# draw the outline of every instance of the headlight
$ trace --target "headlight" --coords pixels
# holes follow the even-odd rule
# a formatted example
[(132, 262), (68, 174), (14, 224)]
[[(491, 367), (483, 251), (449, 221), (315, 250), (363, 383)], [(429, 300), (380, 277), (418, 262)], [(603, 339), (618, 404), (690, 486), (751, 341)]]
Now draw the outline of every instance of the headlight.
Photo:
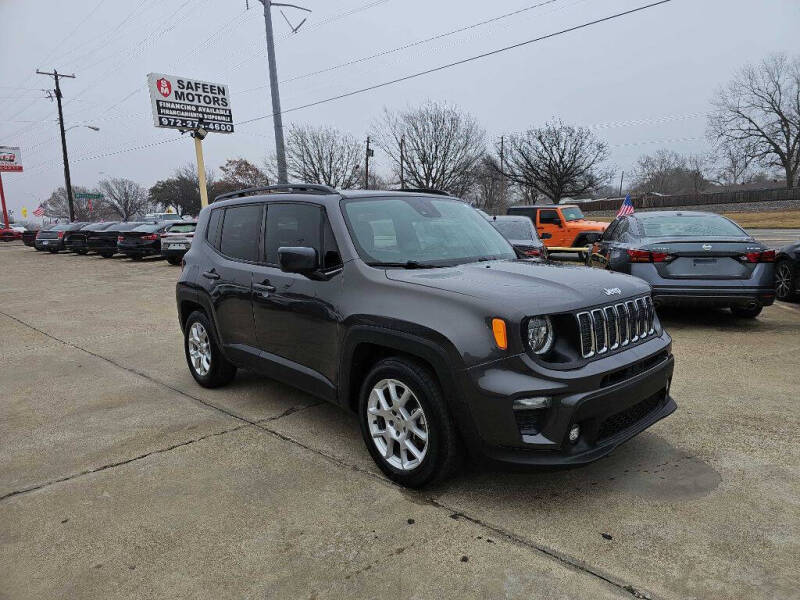
[(549, 351), (553, 344), (554, 338), (554, 334), (551, 319), (547, 316), (535, 316), (528, 319), (528, 347), (536, 354), (544, 354)]

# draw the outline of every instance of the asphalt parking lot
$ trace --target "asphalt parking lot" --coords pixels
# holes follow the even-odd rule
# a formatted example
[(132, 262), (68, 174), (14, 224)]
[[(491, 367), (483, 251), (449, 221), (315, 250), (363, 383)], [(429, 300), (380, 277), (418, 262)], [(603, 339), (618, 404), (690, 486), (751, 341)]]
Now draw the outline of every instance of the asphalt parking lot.
[(163, 261), (52, 255), (13, 243), (0, 247), (0, 598), (577, 598), (800, 598), (800, 415), (800, 306), (783, 304), (767, 308), (755, 322), (736, 320), (723, 311), (667, 312), (661, 318), (673, 337), (676, 368), (672, 391), (680, 409), (603, 460), (580, 469), (516, 472), (469, 468), (454, 480), (419, 493), (404, 490), (383, 479), (365, 450), (355, 417), (284, 386), (249, 373), (240, 373), (230, 387), (211, 391), (197, 386), (185, 365), (174, 300), (174, 284), (179, 270)]

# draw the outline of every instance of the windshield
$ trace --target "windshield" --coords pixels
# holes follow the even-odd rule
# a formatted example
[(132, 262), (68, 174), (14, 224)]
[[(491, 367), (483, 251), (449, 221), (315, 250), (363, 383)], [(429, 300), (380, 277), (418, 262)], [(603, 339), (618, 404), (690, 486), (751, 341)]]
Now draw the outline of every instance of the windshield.
[(196, 227), (196, 223), (186, 223), (184, 224), (180, 224), (171, 226), (168, 230), (171, 233), (190, 233), (195, 231)]
[(743, 237), (748, 235), (735, 224), (727, 219), (718, 215), (708, 214), (706, 215), (663, 215), (648, 217), (640, 214), (639, 219), (643, 226), (645, 237), (689, 237), (726, 236)]
[(367, 263), (377, 266), (385, 265), (402, 266), (447, 266), (483, 260), (516, 258), (513, 248), (491, 224), (475, 210), (461, 201), (449, 199), (410, 196), (342, 200), (343, 213), (359, 254)]
[(563, 217), (566, 221), (572, 221), (581, 219), (585, 218), (580, 208), (576, 207), (570, 207), (566, 208), (562, 208), (561, 213)]
[(494, 226), (506, 239), (513, 240), (533, 240), (537, 239), (530, 220), (526, 218), (523, 220), (499, 220), (493, 221)]

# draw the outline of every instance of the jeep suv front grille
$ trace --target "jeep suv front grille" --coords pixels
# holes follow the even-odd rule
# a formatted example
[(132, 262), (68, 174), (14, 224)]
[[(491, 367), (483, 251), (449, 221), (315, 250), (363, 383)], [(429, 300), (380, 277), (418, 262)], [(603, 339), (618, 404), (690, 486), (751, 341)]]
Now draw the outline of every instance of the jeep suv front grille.
[(587, 311), (576, 314), (580, 339), (580, 348), (583, 358), (589, 358), (603, 354), (645, 339), (654, 334), (655, 310), (651, 297), (647, 296)]

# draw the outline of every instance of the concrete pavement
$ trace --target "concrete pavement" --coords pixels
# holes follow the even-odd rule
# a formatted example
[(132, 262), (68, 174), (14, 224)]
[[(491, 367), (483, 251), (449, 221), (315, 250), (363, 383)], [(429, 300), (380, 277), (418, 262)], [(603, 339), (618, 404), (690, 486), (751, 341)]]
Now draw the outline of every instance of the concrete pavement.
[(178, 270), (162, 262), (51, 255), (10, 243), (0, 250), (0, 598), (162, 598), (167, 597), (398, 598), (800, 598), (796, 565), (800, 563), (800, 449), (796, 400), (800, 393), (800, 309), (785, 304), (768, 309), (754, 322), (739, 321), (724, 312), (664, 313), (662, 317), (673, 338), (677, 363), (673, 389), (680, 410), (594, 466), (564, 471), (510, 472), (471, 468), (437, 488), (413, 493), (388, 483), (371, 463), (352, 415), (254, 374), (242, 373), (226, 388), (208, 391), (196, 385), (184, 363), (172, 292)]

